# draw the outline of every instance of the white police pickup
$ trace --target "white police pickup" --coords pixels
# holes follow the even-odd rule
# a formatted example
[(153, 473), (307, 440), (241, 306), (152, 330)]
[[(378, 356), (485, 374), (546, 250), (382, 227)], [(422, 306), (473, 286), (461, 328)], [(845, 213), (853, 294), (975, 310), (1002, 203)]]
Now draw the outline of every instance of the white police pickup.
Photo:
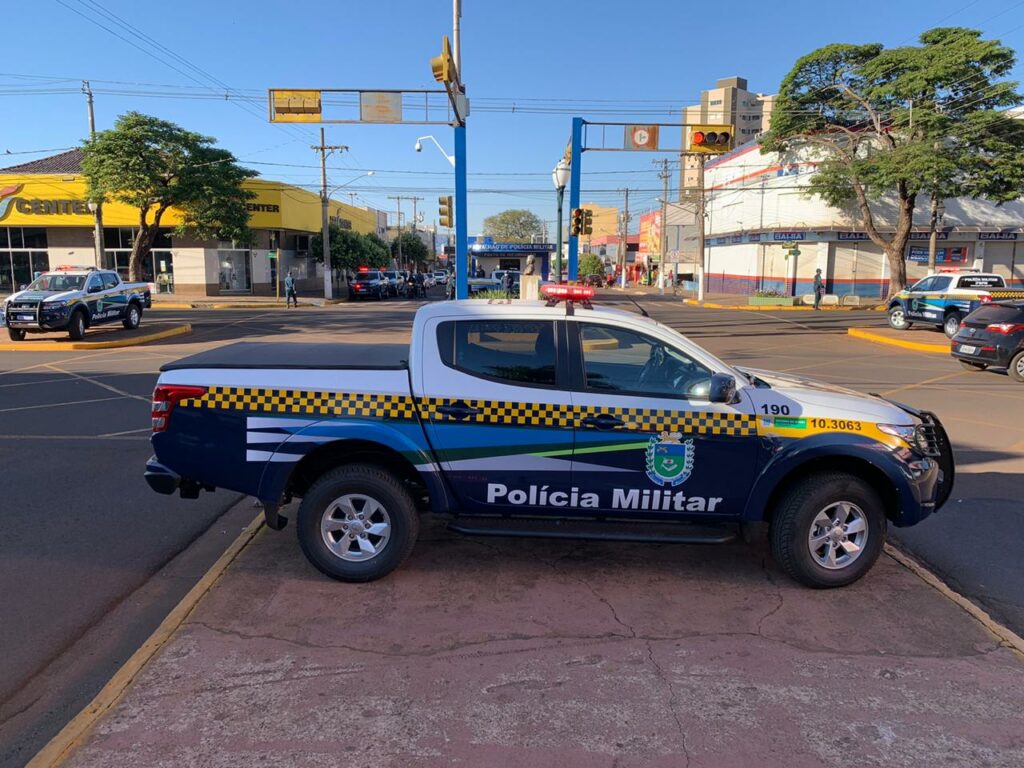
[(140, 325), (143, 310), (151, 307), (150, 287), (145, 283), (123, 283), (116, 272), (97, 270), (91, 267), (60, 267), (54, 271), (43, 273), (30, 284), (8, 297), (3, 308), (4, 319), (11, 341), (23, 341), (27, 333), (40, 333), (66, 330), (72, 340), (82, 340), (87, 328), (100, 324), (121, 321), (125, 329), (134, 330)]
[(284, 527), (280, 507), (298, 496), (297, 533), (306, 556), (325, 574), (348, 582), (379, 578), (398, 566), (414, 546), (422, 511), (450, 515), (452, 528), (465, 533), (651, 541), (729, 541), (742, 526), (768, 522), (774, 555), (788, 573), (810, 587), (839, 587), (862, 577), (880, 554), (888, 524), (912, 526), (943, 505), (955, 479), (952, 450), (936, 416), (873, 396), (799, 378), (729, 366), (676, 332), (641, 315), (591, 306), (592, 288), (547, 285), (548, 303), (467, 301), (429, 304), (416, 312), (411, 345), (239, 343), (165, 365), (153, 395), (153, 450), (145, 475), (154, 491), (191, 497), (219, 487), (249, 494), (261, 500), (269, 528)]

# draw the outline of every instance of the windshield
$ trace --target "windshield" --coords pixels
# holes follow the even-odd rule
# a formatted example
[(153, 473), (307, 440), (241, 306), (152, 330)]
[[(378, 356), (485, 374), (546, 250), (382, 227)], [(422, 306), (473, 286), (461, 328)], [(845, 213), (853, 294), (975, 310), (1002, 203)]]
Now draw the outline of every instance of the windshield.
[(390, 271), (382, 273), (389, 279), (395, 279), (398, 277), (398, 273), (394, 271)]
[(76, 290), (81, 290), (87, 277), (83, 275), (71, 275), (56, 273), (58, 274), (46, 274), (42, 275), (36, 279), (28, 286), (27, 290), (43, 291), (50, 292), (62, 292)]
[(359, 273), (356, 277), (356, 282), (370, 282), (378, 279), (378, 273), (374, 272), (369, 272), (365, 273)]

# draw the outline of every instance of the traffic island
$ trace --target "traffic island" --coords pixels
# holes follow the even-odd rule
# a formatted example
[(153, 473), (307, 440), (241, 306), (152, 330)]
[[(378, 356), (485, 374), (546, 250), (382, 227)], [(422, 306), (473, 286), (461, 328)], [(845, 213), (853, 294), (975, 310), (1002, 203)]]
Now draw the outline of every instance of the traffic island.
[(892, 346), (921, 352), (950, 355), (950, 343), (941, 332), (937, 332), (930, 329), (913, 329), (905, 331), (899, 331), (889, 328), (875, 328), (870, 330), (859, 328), (848, 328), (847, 333), (852, 337), (878, 344)]
[[(70, 341), (66, 332), (27, 335), (24, 341), (8, 341), (0, 342), (0, 351), (35, 352), (98, 350), (137, 346), (156, 341), (188, 334), (193, 330), (191, 324), (165, 324), (149, 323), (144, 326), (145, 330), (139, 329), (132, 331), (120, 328), (101, 327), (87, 332), (85, 338), (80, 341)], [(7, 336), (5, 328), (1, 333)]]
[(67, 766), (348, 765), (784, 766), (794, 768), (848, 763), (851, 754), (863, 765), (1024, 765), (1024, 663), (1007, 644), (893, 558), (884, 555), (866, 579), (846, 588), (823, 592), (799, 587), (778, 571), (762, 546), (697, 546), (460, 538), (428, 516), (413, 556), (387, 579), (367, 584), (343, 584), (323, 577), (303, 558), (292, 536), (261, 530), (173, 634), (92, 729), (40, 753), (49, 757), (70, 751)]

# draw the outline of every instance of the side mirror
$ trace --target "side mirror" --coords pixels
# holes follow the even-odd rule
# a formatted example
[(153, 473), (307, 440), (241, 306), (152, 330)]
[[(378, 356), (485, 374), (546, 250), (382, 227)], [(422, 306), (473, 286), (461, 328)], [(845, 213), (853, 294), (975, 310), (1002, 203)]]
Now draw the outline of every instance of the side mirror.
[(87, 291), (89, 293), (97, 293), (101, 291), (102, 290), (102, 286), (93, 284), (89, 287)]
[(717, 373), (712, 375), (709, 388), (708, 398), (711, 403), (733, 403), (736, 398), (737, 387), (735, 378), (728, 374)]

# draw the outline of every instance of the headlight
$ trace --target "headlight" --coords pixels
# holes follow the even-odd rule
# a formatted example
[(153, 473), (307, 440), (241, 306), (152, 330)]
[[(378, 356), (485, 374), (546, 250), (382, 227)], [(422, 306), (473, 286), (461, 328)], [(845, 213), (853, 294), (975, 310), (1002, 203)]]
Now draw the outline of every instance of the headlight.
[(902, 440), (909, 447), (927, 455), (931, 450), (929, 444), (928, 438), (924, 431), (917, 425), (901, 425), (877, 424), (878, 429), (884, 433), (894, 436)]
[(65, 308), (69, 305), (69, 301), (53, 301), (49, 302), (44, 302), (44, 309), (61, 309)]

